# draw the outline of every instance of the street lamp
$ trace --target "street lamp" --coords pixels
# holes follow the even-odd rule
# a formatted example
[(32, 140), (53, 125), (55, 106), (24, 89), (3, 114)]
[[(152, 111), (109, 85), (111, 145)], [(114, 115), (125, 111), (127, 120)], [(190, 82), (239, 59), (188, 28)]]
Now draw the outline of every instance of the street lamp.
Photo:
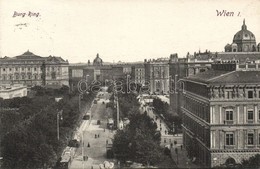
[(57, 138), (59, 141), (59, 120), (63, 120), (62, 114), (63, 110), (59, 110), (61, 111), (58, 111), (57, 116)]

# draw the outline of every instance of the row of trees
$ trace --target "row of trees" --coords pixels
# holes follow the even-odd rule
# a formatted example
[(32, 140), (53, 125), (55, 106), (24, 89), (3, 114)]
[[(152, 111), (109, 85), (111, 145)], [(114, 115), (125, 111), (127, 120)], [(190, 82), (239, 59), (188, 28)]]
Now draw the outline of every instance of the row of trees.
[(181, 130), (181, 125), (182, 121), (180, 116), (174, 116), (174, 115), (170, 113), (170, 107), (168, 103), (164, 102), (159, 98), (155, 98), (154, 100), (153, 98), (153, 106), (156, 113), (162, 117), (164, 117), (164, 119), (163, 119), (167, 126), (171, 129), (173, 129), (173, 122), (174, 124), (175, 133)]
[[(78, 95), (69, 93), (69, 88), (63, 87), (60, 89), (48, 89), (37, 87), (33, 89), (35, 92), (35, 97), (31, 98), (23, 97), (25, 98), (17, 98), (10, 100), (0, 100), (2, 107), (9, 108), (18, 108), (16, 109), (10, 109), (10, 111), (1, 111), (1, 129), (4, 128), (1, 132), (1, 154), (3, 157), (3, 165), (0, 167), (7, 168), (25, 168), (44, 168), (54, 166), (57, 160), (60, 156), (63, 150), (67, 145), (71, 138), (79, 120), (80, 120), (80, 114), (78, 110)], [(59, 110), (63, 110), (62, 116), (62, 120), (60, 120), (60, 140), (57, 139), (57, 114)], [(64, 98), (58, 102), (54, 102), (57, 96)], [(93, 97), (90, 93), (86, 99), (86, 94), (83, 99), (88, 100)]]
[(114, 138), (113, 145), (113, 149), (117, 159), (124, 163), (124, 162), (129, 160), (132, 161), (141, 163), (147, 165), (153, 165), (159, 162), (163, 159), (163, 151), (160, 145), (160, 132), (155, 131), (157, 127), (156, 125), (151, 118), (150, 118), (145, 114), (136, 114), (135, 116), (131, 116), (130, 120), (130, 124), (123, 130), (118, 130)]
[(137, 98), (137, 94), (133, 93), (129, 93), (121, 94), (123, 93), (118, 93), (120, 113), (120, 117), (125, 117), (129, 118), (130, 122), (123, 130), (118, 130), (114, 137), (113, 144), (113, 148), (115, 155), (115, 157), (123, 163), (127, 161), (131, 161), (141, 163), (145, 165), (155, 165), (159, 163), (166, 158), (160, 145), (161, 136), (159, 131), (157, 131), (157, 125), (146, 113), (142, 114), (140, 112), (140, 105)]

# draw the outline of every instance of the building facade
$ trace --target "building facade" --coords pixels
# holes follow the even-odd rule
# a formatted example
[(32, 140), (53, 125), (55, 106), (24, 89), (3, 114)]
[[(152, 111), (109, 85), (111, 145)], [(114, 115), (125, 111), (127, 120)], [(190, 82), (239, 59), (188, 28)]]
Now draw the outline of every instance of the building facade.
[(21, 55), (13, 57), (8, 57), (0, 58), (0, 79), (2, 84), (24, 84), (28, 86), (42, 85), (45, 86), (56, 86), (69, 85), (68, 65), (69, 65), (68, 61), (63, 60), (61, 57), (57, 57), (53, 56), (45, 57), (38, 56), (34, 54), (28, 50), (28, 51)]
[(157, 59), (149, 60), (150, 61), (145, 60), (144, 64), (145, 70), (145, 82), (147, 82), (149, 83), (150, 91), (151, 94), (168, 94), (169, 92), (169, 58), (161, 58)]
[(98, 83), (101, 85), (109, 85), (113, 84), (113, 81), (124, 78), (125, 80), (126, 78), (126, 72), (124, 72), (126, 66), (128, 69), (129, 65), (125, 66), (125, 64), (105, 64), (101, 58), (100, 59), (99, 54), (97, 54), (92, 64), (89, 60), (87, 64), (74, 64), (69, 66), (69, 83), (70, 87), (74, 90), (78, 88), (78, 85), (80, 81), (84, 81), (88, 83), (88, 85), (91, 83)]
[(132, 67), (131, 75), (133, 80), (137, 85), (137, 83), (140, 84), (144, 84), (145, 80), (145, 71), (144, 64), (136, 64), (133, 66)]
[(260, 81), (260, 68), (259, 63), (255, 63), (255, 68), (246, 69), (239, 66), (247, 63), (238, 63), (240, 64), (230, 63), (216, 63), (212, 65), (213, 69), (199, 74), (182, 79), (184, 85), (181, 90), (181, 100), (182, 98), (181, 108), (183, 123), (183, 136), (184, 144), (190, 156), (195, 158), (198, 162), (207, 167), (219, 166), (223, 164), (237, 163), (241, 163), (243, 159), (247, 159), (256, 154), (260, 153)]

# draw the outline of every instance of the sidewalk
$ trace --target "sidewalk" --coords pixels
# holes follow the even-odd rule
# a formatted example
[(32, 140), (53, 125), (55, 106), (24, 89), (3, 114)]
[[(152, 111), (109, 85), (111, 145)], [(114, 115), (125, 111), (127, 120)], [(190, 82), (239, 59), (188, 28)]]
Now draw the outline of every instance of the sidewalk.
[[(178, 144), (172, 148), (171, 149), (171, 153), (173, 161), (176, 163), (178, 169), (179, 168), (189, 168), (187, 169), (201, 168), (201, 166), (199, 166), (193, 163), (187, 156), (187, 152), (183, 147), (181, 150), (181, 145), (178, 145)], [(176, 152), (175, 148), (177, 148), (178, 155), (177, 156)]]

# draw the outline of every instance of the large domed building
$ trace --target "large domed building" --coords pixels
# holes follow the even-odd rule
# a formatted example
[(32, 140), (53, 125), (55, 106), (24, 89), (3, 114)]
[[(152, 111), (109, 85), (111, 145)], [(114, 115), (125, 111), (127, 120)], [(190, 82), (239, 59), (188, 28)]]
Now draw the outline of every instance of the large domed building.
[(102, 66), (103, 65), (103, 61), (99, 56), (99, 55), (98, 53), (96, 57), (93, 61), (93, 65), (96, 66)]
[(260, 51), (260, 44), (256, 45), (256, 40), (255, 36), (252, 32), (248, 30), (244, 20), (242, 25), (241, 30), (236, 33), (233, 38), (233, 43), (231, 44), (227, 44), (225, 47), (225, 52), (253, 52)]

